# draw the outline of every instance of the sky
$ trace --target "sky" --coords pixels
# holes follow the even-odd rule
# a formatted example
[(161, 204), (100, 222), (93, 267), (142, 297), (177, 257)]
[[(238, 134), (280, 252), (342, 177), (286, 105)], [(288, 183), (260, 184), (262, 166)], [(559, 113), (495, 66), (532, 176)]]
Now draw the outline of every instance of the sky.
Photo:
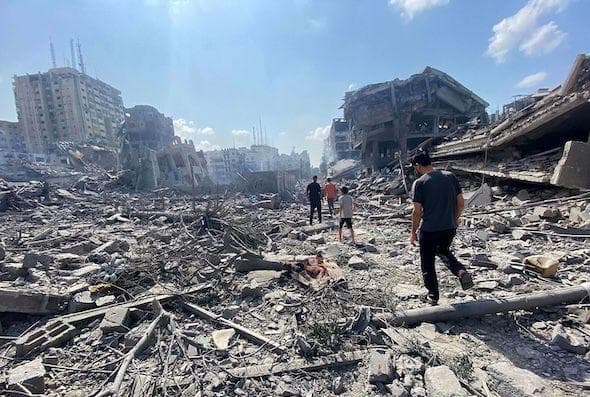
[(261, 121), (270, 143), (284, 152), (308, 150), (313, 164), (318, 165), (332, 118), (340, 117), (343, 93), (367, 84), (399, 78), (404, 79), (430, 65), (446, 72), (490, 103), (490, 113), (517, 95), (530, 93), (541, 87), (553, 88), (564, 80), (577, 54), (588, 52), (590, 0), (219, 0), (37, 0), (0, 0), (0, 120), (17, 120), (11, 83), (13, 75), (45, 71), (51, 67), (49, 37), (54, 41), (58, 65), (64, 65), (69, 54), (69, 38), (80, 39), (87, 72), (121, 90), (125, 107), (141, 104), (151, 105), (173, 118), (176, 134), (193, 140), (199, 150), (252, 144), (252, 128)]

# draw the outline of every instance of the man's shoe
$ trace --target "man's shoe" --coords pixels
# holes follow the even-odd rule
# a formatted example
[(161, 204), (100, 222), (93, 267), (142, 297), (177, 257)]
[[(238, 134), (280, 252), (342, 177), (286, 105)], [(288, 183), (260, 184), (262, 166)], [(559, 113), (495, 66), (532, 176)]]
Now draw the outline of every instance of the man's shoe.
[(467, 272), (466, 271), (461, 275), (460, 279), (460, 283), (463, 290), (467, 290), (473, 287), (474, 285), (471, 275)]
[(432, 306), (437, 306), (438, 304), (438, 300), (436, 300), (432, 297), (427, 295), (424, 295), (420, 297), (420, 299), (422, 302), (427, 303)]

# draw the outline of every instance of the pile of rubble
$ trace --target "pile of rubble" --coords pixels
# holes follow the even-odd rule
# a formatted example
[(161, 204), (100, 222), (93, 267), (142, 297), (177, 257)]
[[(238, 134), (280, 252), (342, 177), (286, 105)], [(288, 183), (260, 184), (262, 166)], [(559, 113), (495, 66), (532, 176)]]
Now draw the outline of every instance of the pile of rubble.
[[(455, 245), (458, 254), (474, 273), (475, 289), (463, 292), (448, 271), (438, 272), (443, 293), (440, 311), (451, 305), (467, 319), (452, 321), (453, 317), (424, 307), (418, 251), (407, 244), (410, 204), (397, 196), (402, 179), (394, 174), (355, 182), (357, 247), (337, 241), (336, 220), (324, 213), (325, 222), (307, 227), (307, 205), (303, 202), (260, 205), (268, 200), (243, 195), (187, 197), (165, 190), (139, 195), (110, 190), (103, 183), (89, 191), (83, 181), (68, 188), (51, 187), (47, 203), (34, 182), (21, 189), (3, 182), (0, 187), (31, 205), (11, 205), (0, 216), (0, 316), (1, 366), (0, 389), (7, 395), (86, 396), (124, 395), (237, 396), (255, 395), (310, 396), (338, 395), (451, 396), (538, 396), (581, 395), (589, 386), (590, 311), (583, 302), (590, 280), (590, 194), (550, 189), (518, 190), (510, 186), (482, 186), (468, 197), (469, 207)], [(481, 310), (482, 305), (511, 313), (469, 317), (462, 305)], [(515, 309), (522, 300), (535, 303)], [(499, 307), (506, 302), (516, 302), (512, 308)]]

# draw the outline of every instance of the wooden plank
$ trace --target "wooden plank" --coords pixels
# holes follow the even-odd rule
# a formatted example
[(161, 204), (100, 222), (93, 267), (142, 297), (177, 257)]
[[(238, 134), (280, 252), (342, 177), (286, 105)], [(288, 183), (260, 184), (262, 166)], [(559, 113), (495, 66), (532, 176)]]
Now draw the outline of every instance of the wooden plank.
[(206, 319), (227, 327), (231, 327), (247, 339), (254, 343), (264, 346), (269, 346), (269, 350), (273, 350), (282, 353), (286, 353), (287, 348), (257, 332), (231, 321), (226, 319), (219, 315), (199, 306), (185, 302), (181, 303), (185, 309), (195, 314), (204, 319)]
[(368, 350), (358, 350), (350, 352), (344, 352), (316, 358), (312, 360), (302, 359), (297, 359), (286, 362), (279, 362), (271, 364), (258, 365), (245, 367), (236, 368), (228, 371), (231, 375), (237, 378), (250, 378), (270, 376), (288, 372), (301, 370), (306, 371), (314, 371), (348, 365), (355, 364), (364, 359)]

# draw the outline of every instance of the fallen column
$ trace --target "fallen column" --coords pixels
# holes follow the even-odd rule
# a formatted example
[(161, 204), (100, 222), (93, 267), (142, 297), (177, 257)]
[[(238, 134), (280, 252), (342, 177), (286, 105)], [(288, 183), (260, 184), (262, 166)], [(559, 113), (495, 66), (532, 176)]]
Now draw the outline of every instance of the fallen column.
[(397, 326), (417, 324), (423, 322), (434, 322), (454, 320), (467, 317), (477, 317), (490, 314), (520, 310), (527, 310), (545, 306), (579, 302), (590, 296), (590, 283), (584, 283), (578, 286), (517, 296), (503, 299), (490, 299), (440, 306), (429, 307), (409, 310), (387, 315), (376, 317), (377, 325), (383, 326), (385, 324)]

